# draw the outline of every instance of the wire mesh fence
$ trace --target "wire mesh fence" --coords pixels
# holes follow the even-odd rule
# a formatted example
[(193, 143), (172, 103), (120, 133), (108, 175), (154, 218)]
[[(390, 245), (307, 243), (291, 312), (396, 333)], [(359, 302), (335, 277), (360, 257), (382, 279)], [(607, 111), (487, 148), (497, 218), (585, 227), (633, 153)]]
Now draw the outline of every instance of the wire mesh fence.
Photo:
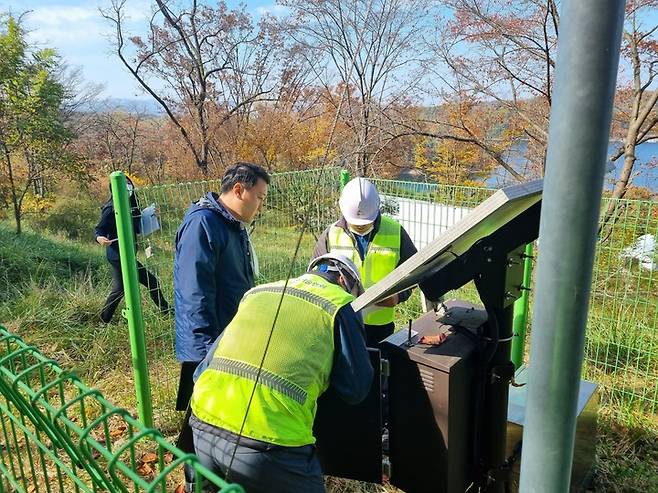
[[(313, 246), (322, 230), (338, 216), (339, 168), (327, 168), (322, 171), (316, 170), (273, 174), (264, 209), (252, 225), (250, 232), (259, 260), (261, 274), (257, 283), (269, 282), (285, 278), (288, 274), (298, 237), (305, 220), (307, 225), (293, 269), (293, 276), (302, 273), (309, 262)], [(148, 269), (158, 275), (167, 300), (173, 300), (172, 272), (175, 249), (175, 234), (190, 204), (210, 192), (219, 192), (221, 184), (219, 180), (141, 188), (137, 193), (142, 207), (154, 204), (159, 210), (161, 230), (144, 239), (138, 239), (141, 260)], [(145, 326), (152, 396), (156, 426), (178, 418), (173, 410), (176, 397), (179, 371), (174, 355), (174, 328), (173, 317), (163, 316), (152, 303), (144, 305)]]
[(195, 492), (201, 493), (204, 484), (212, 484), (223, 493), (244, 492), (240, 486), (227, 483), (201, 465), (194, 455), (184, 453), (166, 441), (157, 430), (146, 428), (126, 410), (115, 407), (97, 390), (88, 388), (73, 374), (65, 371), (54, 361), (43, 356), (40, 352), (0, 326), (0, 492), (30, 493), (45, 492), (162, 492), (181, 491), (182, 465), (189, 464), (196, 472)]
[[(584, 370), (584, 376), (601, 384), (609, 402), (620, 408), (638, 408), (649, 413), (658, 412), (658, 337), (656, 333), (658, 296), (655, 239), (658, 234), (658, 207), (651, 201), (618, 200), (618, 215), (606, 240), (598, 243), (592, 288)], [(301, 242), (300, 255), (292, 269), (292, 276), (302, 273), (320, 232), (338, 218), (339, 170), (331, 167), (320, 176), (319, 170), (274, 174), (265, 208), (255, 223), (252, 236), (260, 262), (261, 277), (258, 282), (267, 282), (286, 277), (302, 223), (307, 220), (308, 230)], [(419, 249), (453, 225), (495, 191), (485, 188), (373, 179), (382, 197), (382, 211), (399, 220)], [(189, 204), (220, 185), (218, 180), (142, 188), (138, 192), (142, 205), (155, 204), (159, 209), (163, 229), (140, 243), (143, 250), (149, 249), (154, 254), (143, 262), (157, 274), (168, 299), (172, 299), (172, 272), (175, 233)], [(144, 311), (156, 421), (171, 419), (179, 369), (173, 355), (173, 320), (159, 314), (153, 305)], [(417, 317), (421, 312), (419, 292), (415, 290), (414, 295), (397, 309), (397, 326), (406, 326), (408, 319)], [(447, 295), (477, 302), (479, 298), (473, 286), (469, 285)], [(637, 242), (646, 239), (644, 254)], [(606, 198), (601, 208), (608, 207)], [(651, 240), (655, 246), (650, 253)]]
[[(658, 413), (658, 308), (658, 253), (655, 242), (658, 237), (658, 204), (650, 201), (618, 200), (616, 206), (621, 215), (606, 234), (607, 239), (597, 245), (586, 341), (584, 375), (605, 387), (609, 401), (621, 412), (637, 407), (650, 413)], [(607, 199), (603, 204), (602, 211), (607, 209)]]

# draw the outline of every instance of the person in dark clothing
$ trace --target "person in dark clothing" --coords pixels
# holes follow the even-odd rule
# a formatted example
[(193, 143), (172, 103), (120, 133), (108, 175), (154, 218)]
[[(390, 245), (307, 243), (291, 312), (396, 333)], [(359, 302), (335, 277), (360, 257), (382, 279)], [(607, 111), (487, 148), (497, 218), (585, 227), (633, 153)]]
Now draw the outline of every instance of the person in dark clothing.
[[(206, 356), (210, 347), (234, 316), (243, 295), (254, 286), (258, 271), (258, 261), (247, 231), (247, 225), (252, 222), (260, 210), (267, 195), (270, 178), (267, 172), (258, 165), (240, 162), (225, 171), (219, 195), (213, 192), (208, 193), (190, 206), (176, 234), (174, 268), (175, 340), (176, 357), (181, 364), (178, 392), (175, 409), (180, 411), (187, 410), (176, 445), (183, 451), (194, 453), (192, 430), (189, 424), (191, 413), (189, 403), (194, 385), (193, 375), (197, 367)], [(194, 471), (186, 465), (185, 476), (188, 483), (193, 483)]]
[[(101, 217), (95, 228), (95, 239), (100, 245), (106, 247), (106, 257), (111, 266), (113, 284), (100, 315), (101, 320), (106, 323), (110, 322), (118, 306), (124, 295), (123, 283), (120, 260), (116, 222), (112, 198), (112, 197), (102, 206)], [(161, 311), (165, 313), (169, 311), (169, 306), (161, 291), (157, 278), (144, 267), (141, 263), (137, 260), (138, 281), (147, 288), (151, 298)], [(134, 191), (134, 184), (127, 178), (127, 184), (130, 200), (133, 229), (136, 236), (140, 231), (141, 212)]]
[(193, 385), (192, 377), (196, 367), (205, 357), (209, 348), (233, 317), (244, 293), (253, 287), (258, 273), (258, 262), (246, 228), (258, 214), (266, 197), (270, 178), (264, 169), (252, 163), (238, 163), (226, 171), (223, 177), (220, 194), (211, 192), (190, 206), (176, 234), (175, 242), (174, 281), (176, 348), (176, 358), (182, 364), (176, 408), (183, 411), (187, 408)]

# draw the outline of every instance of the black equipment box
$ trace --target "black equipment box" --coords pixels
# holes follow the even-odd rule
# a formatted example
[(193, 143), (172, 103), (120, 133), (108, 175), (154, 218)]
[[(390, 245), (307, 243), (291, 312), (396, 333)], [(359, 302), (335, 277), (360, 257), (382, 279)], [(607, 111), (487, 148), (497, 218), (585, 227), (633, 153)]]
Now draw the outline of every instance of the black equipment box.
[[(462, 301), (448, 301), (439, 313), (429, 312), (412, 322), (410, 346), (408, 329), (403, 329), (382, 342), (382, 350), (390, 365), (389, 388), (390, 483), (406, 491), (417, 493), (456, 492), (463, 493), (472, 480), (473, 455), (474, 408), (477, 331), (487, 320), (486, 311)], [(448, 334), (447, 340), (438, 346), (418, 343), (421, 336), (433, 336), (442, 333)]]

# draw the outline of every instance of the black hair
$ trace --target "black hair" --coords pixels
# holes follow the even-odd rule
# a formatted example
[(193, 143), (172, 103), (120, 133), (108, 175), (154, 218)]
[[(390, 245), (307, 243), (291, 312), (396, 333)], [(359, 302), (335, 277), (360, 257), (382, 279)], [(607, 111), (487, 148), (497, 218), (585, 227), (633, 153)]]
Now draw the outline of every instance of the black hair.
[(270, 183), (270, 176), (264, 168), (255, 164), (246, 162), (237, 162), (236, 164), (225, 171), (221, 184), (221, 193), (226, 193), (230, 191), (236, 183), (240, 183), (247, 189), (251, 188), (261, 179), (268, 184)]
[[(135, 186), (131, 179), (126, 175), (126, 184), (133, 185), (133, 193), (129, 195), (129, 202), (133, 211), (133, 216), (135, 208), (139, 208), (139, 202), (137, 198), (136, 194), (134, 190)], [(112, 188), (111, 181), (108, 185), (110, 195), (107, 201), (102, 207), (103, 208), (110, 206), (113, 204)]]

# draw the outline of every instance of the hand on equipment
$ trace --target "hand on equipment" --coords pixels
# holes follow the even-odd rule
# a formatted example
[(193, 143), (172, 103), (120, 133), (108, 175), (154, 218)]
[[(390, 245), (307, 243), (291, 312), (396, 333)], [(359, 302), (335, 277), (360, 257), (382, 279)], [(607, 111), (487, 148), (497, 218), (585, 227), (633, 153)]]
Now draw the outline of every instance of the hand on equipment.
[(399, 298), (397, 294), (395, 294), (375, 304), (378, 306), (387, 307), (392, 307), (396, 306), (399, 302)]

